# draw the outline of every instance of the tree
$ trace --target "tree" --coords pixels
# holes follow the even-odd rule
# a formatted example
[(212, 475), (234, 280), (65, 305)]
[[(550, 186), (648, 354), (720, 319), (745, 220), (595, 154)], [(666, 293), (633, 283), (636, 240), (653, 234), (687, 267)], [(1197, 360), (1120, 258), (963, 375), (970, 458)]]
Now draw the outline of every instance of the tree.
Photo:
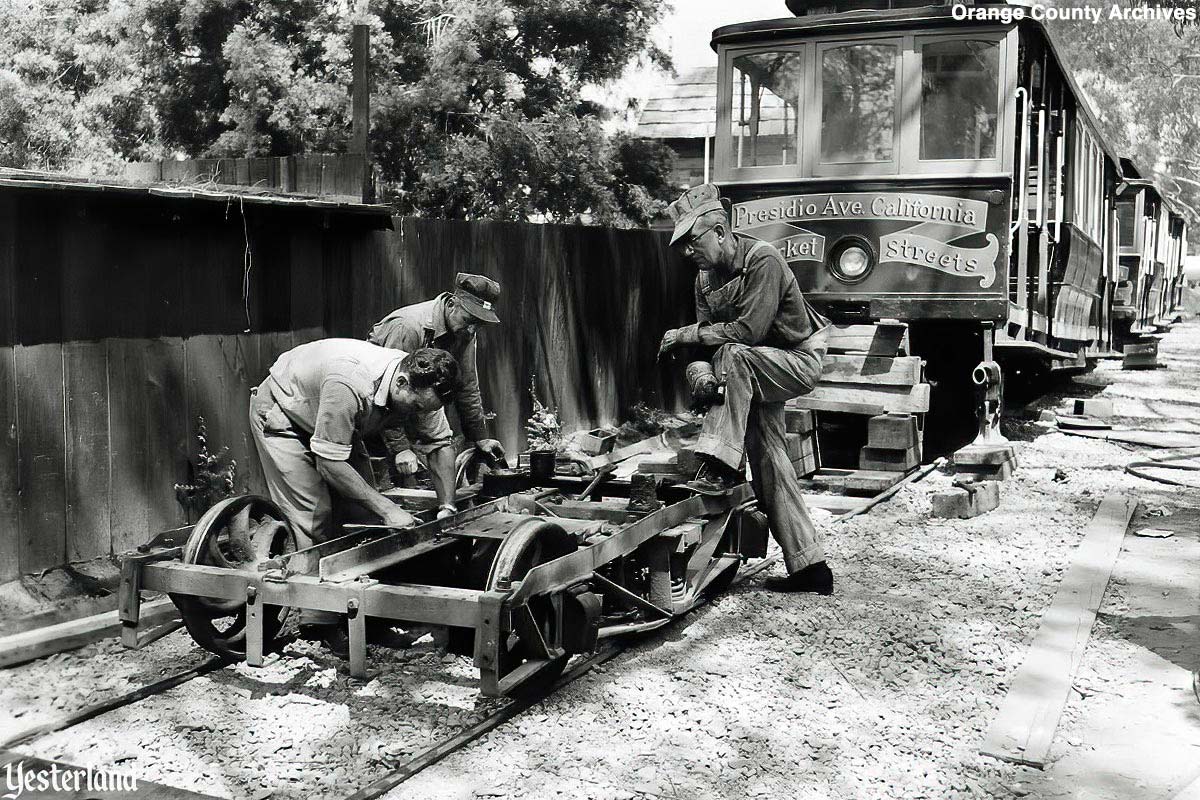
[(1127, 21), (1104, 19), (1097, 23), (1082, 21), (1053, 23), (1053, 31), (1064, 48), (1066, 59), (1111, 142), (1122, 155), (1130, 157), (1160, 181), (1166, 191), (1189, 207), (1193, 223), (1200, 219), (1200, 77), (1194, 63), (1194, 54), (1200, 53), (1200, 28), (1193, 24), (1177, 24), (1168, 20)]
[(645, 224), (669, 201), (670, 152), (660, 145), (604, 134), (605, 110), (583, 99), (582, 87), (614, 80), (635, 60), (670, 66), (649, 35), (662, 13), (658, 0), (376, 0), (348, 5), (348, 0), (203, 0), (0, 0), (0, 8), (14, 24), (0, 28), (0, 158), (4, 164), (34, 167), (71, 167), (86, 162), (99, 171), (128, 160), (175, 154), (193, 157), (281, 155), (345, 150), (350, 134), (351, 25), (364, 22), (372, 29), (372, 148), (382, 173), (384, 197), (405, 213), (472, 218), (586, 220), (615, 224)]

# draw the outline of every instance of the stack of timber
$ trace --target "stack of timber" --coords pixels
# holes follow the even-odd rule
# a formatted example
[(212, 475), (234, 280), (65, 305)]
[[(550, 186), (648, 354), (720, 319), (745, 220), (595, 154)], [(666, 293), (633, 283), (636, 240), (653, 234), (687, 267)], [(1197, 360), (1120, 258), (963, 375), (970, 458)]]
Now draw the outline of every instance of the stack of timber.
[(816, 473), (820, 467), (820, 459), (813, 411), (802, 409), (785, 409), (786, 435), (788, 454), (798, 478), (805, 478)]
[(861, 449), (859, 463), (861, 469), (907, 473), (921, 464), (921, 441), (917, 418), (911, 413), (893, 413), (873, 417), (868, 420), (868, 443)]
[(1126, 370), (1145, 369), (1154, 369), (1158, 367), (1157, 355), (1158, 351), (1158, 340), (1151, 340), (1146, 342), (1126, 344), (1123, 348), (1123, 357), (1122, 368)]
[(1010, 477), (1017, 466), (1015, 447), (1010, 443), (998, 443), (994, 444), (972, 444), (958, 450), (952, 457), (953, 472), (967, 480), (986, 481), (1002, 481)]
[[(787, 402), (787, 410), (817, 412), (818, 439), (834, 426), (823, 424), (822, 415), (826, 413), (867, 417), (868, 438), (865, 446), (858, 450), (858, 470), (823, 469), (819, 462), (813, 479), (814, 485), (851, 494), (880, 492), (887, 489), (920, 464), (925, 414), (929, 409), (930, 385), (924, 381), (924, 362), (920, 357), (910, 355), (908, 325), (897, 322), (881, 322), (874, 324), (831, 326), (828, 335), (828, 351), (823, 361), (822, 379), (812, 392)], [(820, 441), (818, 451), (837, 449), (839, 442)], [(848, 455), (852, 464), (854, 456), (853, 449)]]

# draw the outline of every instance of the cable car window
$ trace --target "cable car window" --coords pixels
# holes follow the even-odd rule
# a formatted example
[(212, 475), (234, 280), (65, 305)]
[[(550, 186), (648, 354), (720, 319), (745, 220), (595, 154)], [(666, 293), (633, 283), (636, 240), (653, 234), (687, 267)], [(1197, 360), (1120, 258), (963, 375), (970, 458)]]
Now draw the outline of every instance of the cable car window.
[(734, 144), (734, 164), (736, 168), (793, 165), (797, 163), (797, 140), (798, 116), (803, 88), (803, 54), (798, 51), (759, 53), (739, 56), (733, 60), (732, 86), (733, 102), (731, 121)]
[(921, 160), (994, 158), (996, 154), (1000, 48), (997, 42), (952, 40), (927, 43), (920, 48), (922, 82), (921, 89), (921, 115), (920, 156)]
[(1119, 229), (1119, 245), (1123, 248), (1132, 248), (1135, 242), (1136, 220), (1136, 201), (1132, 199), (1117, 201), (1117, 213)]
[(893, 160), (896, 96), (896, 69), (897, 47), (892, 45), (858, 44), (835, 47), (823, 51), (821, 61), (821, 136), (820, 159), (822, 163), (884, 162)]

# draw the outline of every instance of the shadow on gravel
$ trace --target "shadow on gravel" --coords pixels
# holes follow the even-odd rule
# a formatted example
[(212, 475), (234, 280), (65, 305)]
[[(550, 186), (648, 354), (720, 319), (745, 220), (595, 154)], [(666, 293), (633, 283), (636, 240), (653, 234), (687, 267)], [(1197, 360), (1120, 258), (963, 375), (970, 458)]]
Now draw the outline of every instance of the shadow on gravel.
[(1154, 653), (1164, 659), (1189, 672), (1200, 669), (1200, 637), (1196, 634), (1200, 629), (1200, 615), (1180, 616), (1168, 616), (1148, 615), (1132, 617), (1101, 613), (1099, 617), (1108, 625), (1115, 634)]

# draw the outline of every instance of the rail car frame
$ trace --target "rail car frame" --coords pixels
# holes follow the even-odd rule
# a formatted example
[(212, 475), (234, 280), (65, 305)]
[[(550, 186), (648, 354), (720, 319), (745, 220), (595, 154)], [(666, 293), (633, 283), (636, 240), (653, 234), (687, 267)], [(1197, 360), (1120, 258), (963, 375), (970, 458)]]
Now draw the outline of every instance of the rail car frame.
[[(196, 603), (205, 603), (241, 621), (242, 650), (222, 653), (259, 667), (276, 642), (273, 610), (299, 608), (346, 614), (349, 628), (351, 675), (366, 676), (367, 618), (441, 626), (474, 634), (473, 653), (483, 695), (502, 696), (557, 676), (571, 655), (593, 652), (602, 638), (652, 630), (695, 607), (704, 595), (729, 584), (743, 559), (766, 557), (767, 529), (747, 483), (723, 497), (695, 496), (670, 485), (656, 490), (667, 502), (640, 506), (631, 500), (630, 482), (600, 475), (589, 480), (560, 476), (533, 481), (526, 472), (487, 476), (464, 510), (446, 520), (429, 519), (413, 529), (391, 530), (376, 526), (348, 526), (342, 536), (301, 551), (265, 553), (242, 564), (202, 563), (218, 528), (226, 533), (222, 549), (234, 538), (227, 526), (252, 505), (265, 513), (256, 530), (281, 521), (264, 498), (241, 496), (222, 501), (193, 528), (170, 532), (123, 558), (119, 608), (125, 646), (137, 648), (148, 638), (138, 623), (142, 591), (167, 592), (181, 609), (190, 632), (202, 645), (211, 635)], [(498, 546), (483, 586), (464, 587), (462, 575), (430, 567), (442, 555), (490, 543)], [(539, 531), (560, 547), (541, 553), (541, 560), (521, 565), (522, 546), (538, 538)], [(428, 580), (394, 576), (407, 565), (419, 568)]]

